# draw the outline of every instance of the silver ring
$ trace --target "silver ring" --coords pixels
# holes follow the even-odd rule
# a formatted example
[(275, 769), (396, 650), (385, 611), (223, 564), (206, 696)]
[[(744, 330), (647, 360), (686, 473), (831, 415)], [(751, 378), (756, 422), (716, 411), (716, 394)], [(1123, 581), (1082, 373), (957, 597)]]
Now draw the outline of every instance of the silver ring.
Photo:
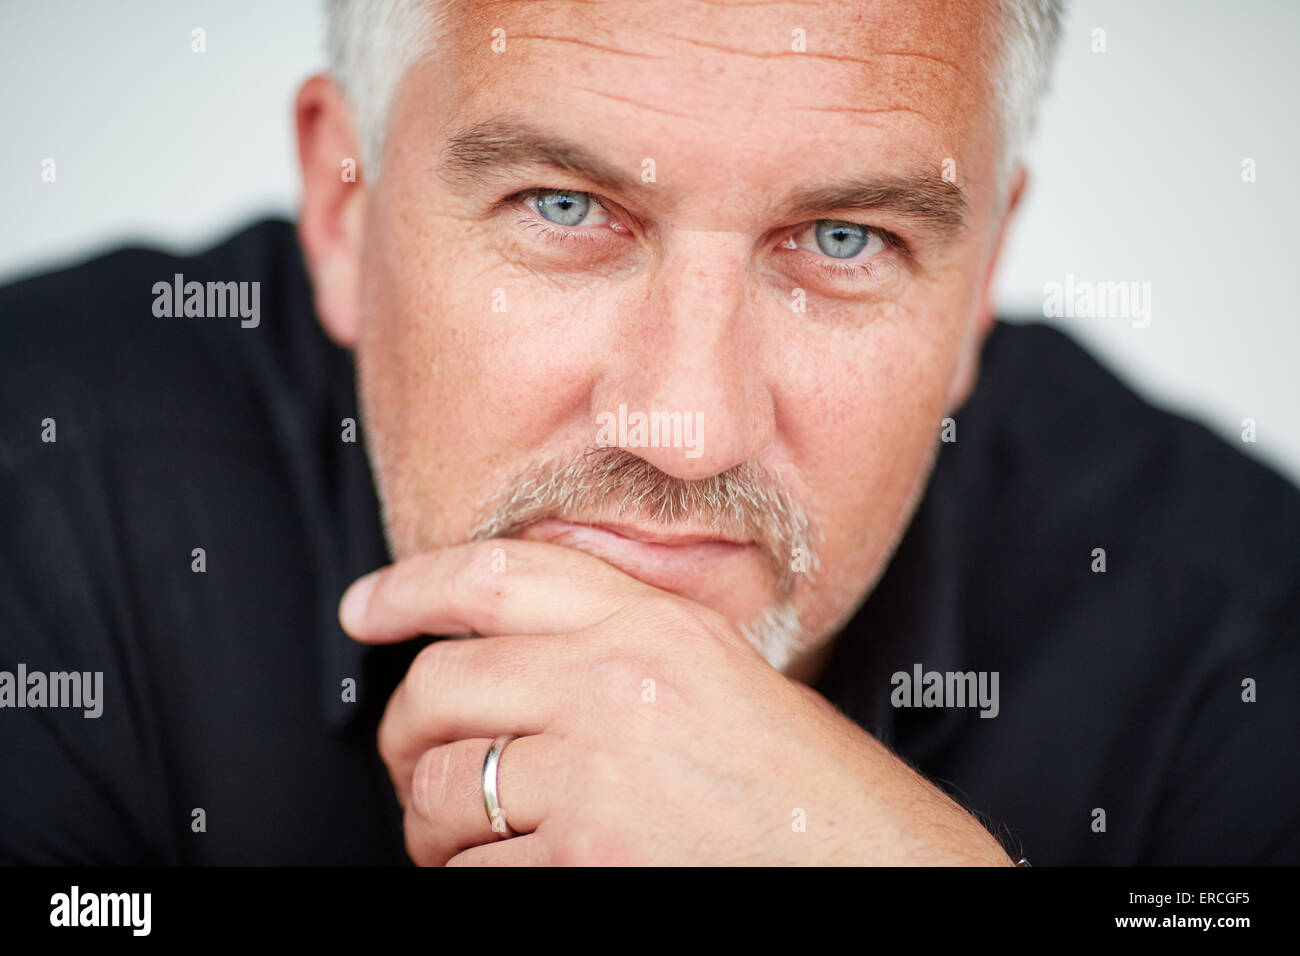
[(482, 791), (485, 809), (493, 832), (498, 834), (504, 839), (518, 835), (509, 827), (504, 810), (500, 805), (498, 791), (498, 772), (501, 755), (509, 742), (515, 738), (511, 735), (501, 735), (493, 740), (488, 750), (483, 764), (482, 783)]

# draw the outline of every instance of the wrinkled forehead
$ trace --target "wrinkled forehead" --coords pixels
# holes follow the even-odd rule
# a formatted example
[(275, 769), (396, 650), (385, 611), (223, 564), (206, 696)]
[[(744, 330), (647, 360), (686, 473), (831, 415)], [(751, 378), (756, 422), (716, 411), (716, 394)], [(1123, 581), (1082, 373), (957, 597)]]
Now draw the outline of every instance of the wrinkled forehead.
[(939, 169), (948, 158), (971, 172), (991, 166), (995, 144), (989, 64), (995, 55), (994, 3), (917, 0), (769, 3), (722, 0), (530, 0), (526, 2), (464, 2), (452, 3), (435, 70), (443, 139), (489, 118), (514, 117), (582, 141), (594, 151), (632, 169), (654, 158), (660, 185), (671, 188), (763, 188), (789, 174), (831, 176), (868, 167), (874, 173)]

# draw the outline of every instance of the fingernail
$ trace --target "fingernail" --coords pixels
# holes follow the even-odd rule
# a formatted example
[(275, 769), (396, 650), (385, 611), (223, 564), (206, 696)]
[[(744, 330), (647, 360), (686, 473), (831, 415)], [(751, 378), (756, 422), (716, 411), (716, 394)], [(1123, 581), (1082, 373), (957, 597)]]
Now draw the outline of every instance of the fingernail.
[(379, 572), (375, 571), (360, 578), (346, 590), (339, 607), (339, 621), (346, 633), (355, 634), (360, 630), (369, 601), (378, 579)]

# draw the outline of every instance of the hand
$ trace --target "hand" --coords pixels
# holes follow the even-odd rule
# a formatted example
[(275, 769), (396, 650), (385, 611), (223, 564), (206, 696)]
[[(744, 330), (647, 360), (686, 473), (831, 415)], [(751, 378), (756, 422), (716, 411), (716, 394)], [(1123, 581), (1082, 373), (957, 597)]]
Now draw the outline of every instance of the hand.
[[(726, 619), (706, 607), (649, 586), (585, 553), (556, 544), (498, 539), (421, 554), (356, 581), (339, 608), (346, 632), (364, 643), (389, 643), (424, 634), (481, 634), (479, 639), (437, 641), (422, 650), (390, 700), (379, 728), (378, 745), (403, 809), (406, 850), (418, 864), (707, 864), (1000, 864), (1012, 862), (975, 819), (813, 691), (774, 670)], [(507, 824), (520, 836), (502, 840), (484, 813), (481, 768), (492, 737), (514, 734), (499, 763), (498, 789)]]

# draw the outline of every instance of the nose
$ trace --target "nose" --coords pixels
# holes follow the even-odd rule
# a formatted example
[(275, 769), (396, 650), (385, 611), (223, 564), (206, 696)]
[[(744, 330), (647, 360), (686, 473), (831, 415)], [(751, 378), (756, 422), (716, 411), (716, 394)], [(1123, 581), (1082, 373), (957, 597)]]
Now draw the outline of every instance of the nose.
[(597, 440), (604, 444), (617, 444), (671, 476), (683, 479), (703, 479), (758, 456), (772, 440), (775, 426), (773, 401), (763, 375), (762, 330), (757, 320), (749, 276), (748, 240), (738, 234), (681, 230), (666, 238), (643, 300), (620, 319), (622, 347), (592, 391), (593, 413), (598, 427)]

